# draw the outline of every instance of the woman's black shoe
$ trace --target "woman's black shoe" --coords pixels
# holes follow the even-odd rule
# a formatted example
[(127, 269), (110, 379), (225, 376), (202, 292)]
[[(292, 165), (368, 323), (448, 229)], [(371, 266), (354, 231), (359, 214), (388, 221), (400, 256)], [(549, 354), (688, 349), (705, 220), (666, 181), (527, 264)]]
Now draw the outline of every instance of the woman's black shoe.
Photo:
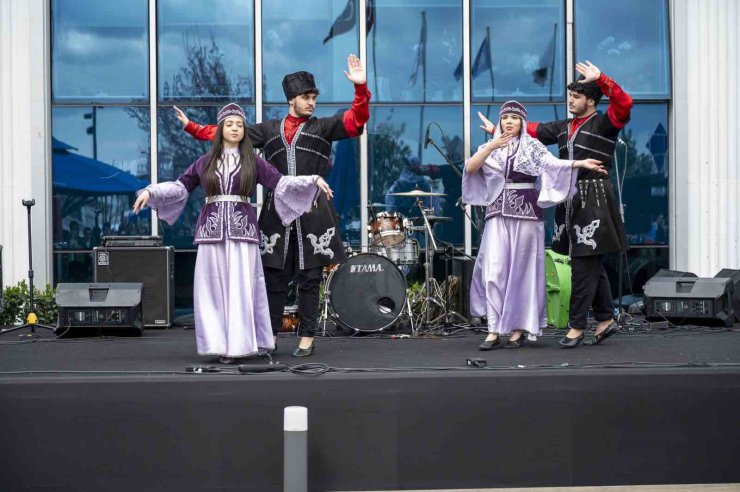
[(301, 347), (296, 348), (294, 352), (293, 351), (292, 356), (297, 357), (307, 357), (312, 355), (314, 351), (315, 345), (316, 344), (312, 344), (309, 348), (305, 349), (299, 348)]
[(487, 351), (491, 350), (502, 342), (500, 340), (498, 337), (492, 340), (486, 340), (479, 345), (478, 349), (482, 351)]
[(567, 337), (567, 335), (560, 339), (558, 343), (563, 348), (575, 348), (584, 338), (584, 333), (582, 333), (577, 338), (571, 338)]
[(584, 345), (588, 345), (591, 346), (600, 344), (604, 340), (618, 331), (618, 326), (616, 321), (612, 321), (605, 330), (598, 334), (593, 335), (587, 342), (584, 342)]
[(514, 341), (510, 340), (509, 339), (505, 345), (505, 348), (519, 348), (523, 346), (525, 342), (525, 337), (522, 333), (519, 338)]

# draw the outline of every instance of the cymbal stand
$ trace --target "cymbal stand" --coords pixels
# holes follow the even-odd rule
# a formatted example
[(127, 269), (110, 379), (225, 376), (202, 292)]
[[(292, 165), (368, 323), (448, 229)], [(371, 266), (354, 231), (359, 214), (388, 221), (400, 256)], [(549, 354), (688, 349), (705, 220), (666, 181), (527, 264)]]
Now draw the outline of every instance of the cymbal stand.
[[(423, 206), (423, 202), (420, 196), (415, 203), (420, 210), (424, 221), (425, 251), (425, 297), (422, 301), (422, 318), (418, 324), (414, 335), (418, 335), (419, 330), (423, 328), (428, 328), (433, 325), (431, 303), (440, 308), (444, 307), (433, 291), (435, 280), (433, 276), (433, 254), (437, 247), (433, 234), (432, 227), (427, 217), (427, 211)], [(430, 251), (430, 244), (432, 248)]]

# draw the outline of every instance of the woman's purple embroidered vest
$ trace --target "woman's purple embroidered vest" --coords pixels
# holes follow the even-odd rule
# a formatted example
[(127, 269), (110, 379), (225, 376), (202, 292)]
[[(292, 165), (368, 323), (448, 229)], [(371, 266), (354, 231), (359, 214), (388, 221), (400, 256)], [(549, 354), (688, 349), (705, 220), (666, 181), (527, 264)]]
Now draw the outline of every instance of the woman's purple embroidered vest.
[(507, 157), (505, 169), (506, 184), (531, 184), (532, 188), (522, 189), (517, 189), (505, 188), (502, 192), (486, 209), (485, 219), (498, 216), (523, 220), (543, 220), (543, 215), (542, 210), (537, 204), (537, 200), (540, 192), (534, 187), (537, 177), (518, 172), (513, 169), (514, 162), (518, 151), (518, 145), (516, 151)]

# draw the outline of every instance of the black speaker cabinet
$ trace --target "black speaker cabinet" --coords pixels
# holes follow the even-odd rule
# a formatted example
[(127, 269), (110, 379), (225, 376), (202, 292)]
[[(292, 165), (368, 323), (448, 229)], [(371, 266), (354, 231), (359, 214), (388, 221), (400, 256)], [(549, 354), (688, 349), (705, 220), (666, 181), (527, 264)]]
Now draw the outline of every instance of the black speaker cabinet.
[(452, 275), (458, 278), (459, 286), (455, 310), (470, 321), (471, 317), (470, 312), (470, 290), (475, 262), (475, 259), (462, 256), (454, 256), (452, 263)]
[(729, 278), (733, 284), (734, 288), (734, 291), (732, 299), (732, 305), (735, 312), (735, 318), (736, 322), (740, 322), (740, 270), (727, 269), (723, 269), (716, 274), (714, 278)]
[(172, 325), (174, 313), (174, 247), (97, 247), (93, 249), (94, 269), (94, 279), (96, 283), (121, 282), (139, 282), (143, 283), (142, 300), (142, 311), (144, 328), (166, 328)]
[(731, 279), (727, 278), (661, 277), (657, 278), (653, 277), (646, 283), (644, 292), (648, 318), (655, 319), (666, 319), (677, 324), (689, 323), (694, 324), (708, 324), (708, 322), (717, 322), (728, 327), (734, 324), (735, 314), (732, 305), (734, 289)]

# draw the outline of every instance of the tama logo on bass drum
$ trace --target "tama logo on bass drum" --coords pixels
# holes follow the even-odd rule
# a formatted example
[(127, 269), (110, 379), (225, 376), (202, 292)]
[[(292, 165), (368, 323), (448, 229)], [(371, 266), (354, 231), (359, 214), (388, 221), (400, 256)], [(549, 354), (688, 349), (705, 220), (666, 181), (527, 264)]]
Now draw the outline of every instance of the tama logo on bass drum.
[(366, 273), (383, 272), (384, 270), (382, 264), (378, 263), (376, 264), (369, 264), (351, 265), (350, 273)]

